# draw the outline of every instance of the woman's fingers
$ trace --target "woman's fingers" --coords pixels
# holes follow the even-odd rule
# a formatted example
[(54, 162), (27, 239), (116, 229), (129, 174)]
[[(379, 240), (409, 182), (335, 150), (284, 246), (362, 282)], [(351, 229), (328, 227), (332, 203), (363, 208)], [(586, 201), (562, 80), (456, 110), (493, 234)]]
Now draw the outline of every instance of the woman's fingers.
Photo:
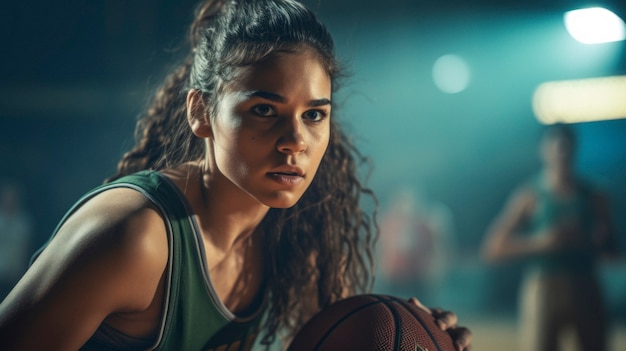
[(455, 347), (457, 351), (471, 351), (471, 342), (473, 337), (471, 332), (468, 328), (464, 327), (454, 327), (447, 330), (448, 333), (451, 337), (454, 342)]
[(432, 313), (431, 309), (422, 304), (417, 298), (413, 297), (412, 297), (407, 301), (414, 304), (425, 311), (432, 315)]
[(415, 297), (409, 298), (409, 302), (412, 303), (431, 314), (440, 328), (448, 333), (453, 341), (457, 351), (471, 351), (472, 332), (467, 328), (457, 326), (458, 317), (455, 313), (438, 308), (429, 308), (425, 306)]
[(447, 330), (451, 328), (455, 327), (458, 321), (458, 316), (454, 313), (450, 311), (446, 311), (440, 308), (431, 308), (432, 314), (435, 319), (437, 324), (439, 325), (442, 330)]

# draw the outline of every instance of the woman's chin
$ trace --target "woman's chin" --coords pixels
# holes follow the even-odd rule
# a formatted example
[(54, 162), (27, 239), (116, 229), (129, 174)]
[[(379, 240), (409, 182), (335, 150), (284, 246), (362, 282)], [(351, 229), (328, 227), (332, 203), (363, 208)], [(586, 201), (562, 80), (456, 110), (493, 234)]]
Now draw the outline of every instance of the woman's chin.
[(269, 206), (271, 208), (281, 209), (285, 209), (290, 208), (296, 205), (300, 199), (302, 195), (298, 196), (295, 194), (281, 194), (274, 198), (263, 201), (265, 205)]

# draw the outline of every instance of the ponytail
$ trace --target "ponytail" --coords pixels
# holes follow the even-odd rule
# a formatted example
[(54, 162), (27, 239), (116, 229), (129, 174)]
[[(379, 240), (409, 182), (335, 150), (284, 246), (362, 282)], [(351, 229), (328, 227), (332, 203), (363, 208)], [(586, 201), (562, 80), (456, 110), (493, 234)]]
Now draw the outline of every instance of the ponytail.
[(189, 77), (193, 62), (193, 54), (205, 35), (206, 29), (223, 7), (226, 0), (216, 0), (203, 2), (196, 10), (195, 19), (190, 28), (188, 38), (192, 52), (184, 62), (166, 78), (162, 86), (157, 91), (146, 111), (140, 117), (136, 124), (135, 133), (135, 146), (123, 155), (117, 166), (117, 172), (105, 180), (106, 183), (136, 172), (149, 169), (156, 170), (174, 167), (182, 163), (200, 158), (204, 150), (201, 140), (195, 137), (187, 124), (186, 115), (186, 94), (189, 87)]
[(129, 151), (124, 154), (117, 167), (117, 173), (105, 180), (105, 183), (142, 170), (151, 169), (157, 170), (172, 166), (168, 154), (172, 152), (177, 153), (188, 154), (184, 151), (193, 151), (189, 154), (201, 155), (202, 146), (198, 139), (194, 139), (190, 129), (186, 123), (186, 95), (183, 90), (186, 84), (191, 60), (187, 60), (176, 70), (167, 77), (164, 84), (157, 92), (147, 110), (140, 118), (136, 124), (135, 137), (135, 146)]

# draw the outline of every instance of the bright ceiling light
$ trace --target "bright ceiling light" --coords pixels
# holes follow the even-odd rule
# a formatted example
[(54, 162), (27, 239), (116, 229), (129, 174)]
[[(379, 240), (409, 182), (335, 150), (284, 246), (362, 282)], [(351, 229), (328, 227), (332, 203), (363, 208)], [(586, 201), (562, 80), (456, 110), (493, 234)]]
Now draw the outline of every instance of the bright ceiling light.
[(604, 8), (598, 7), (569, 11), (565, 13), (564, 20), (566, 28), (571, 36), (578, 41), (585, 44), (593, 44), (620, 41), (626, 39), (626, 26), (623, 20), (614, 13)]
[(610, 76), (612, 77), (591, 78), (575, 80), (557, 81), (547, 82), (540, 85), (536, 90), (533, 97), (533, 109), (536, 117), (542, 124), (551, 124), (559, 122), (566, 123), (576, 123), (626, 118), (626, 76)]

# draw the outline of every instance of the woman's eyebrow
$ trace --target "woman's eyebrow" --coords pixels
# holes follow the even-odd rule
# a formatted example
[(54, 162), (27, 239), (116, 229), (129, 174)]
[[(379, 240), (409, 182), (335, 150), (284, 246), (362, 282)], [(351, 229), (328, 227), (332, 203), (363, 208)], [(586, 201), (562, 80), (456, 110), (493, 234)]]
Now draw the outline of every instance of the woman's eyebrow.
[(247, 97), (258, 97), (272, 101), (283, 103), (287, 101), (284, 97), (278, 94), (273, 93), (266, 91), (257, 90), (253, 91), (249, 91), (242, 93)]
[(331, 100), (324, 98), (320, 99), (318, 99), (309, 101), (308, 105), (312, 107), (315, 107), (327, 105), (331, 105)]
[[(251, 97), (259, 97), (264, 99), (281, 103), (286, 103), (288, 99), (278, 94), (266, 91), (259, 90), (255, 90), (242, 93), (248, 98)], [(307, 105), (313, 107), (317, 107), (326, 105), (330, 105), (331, 103), (330, 99), (324, 98), (318, 99), (310, 100)]]

